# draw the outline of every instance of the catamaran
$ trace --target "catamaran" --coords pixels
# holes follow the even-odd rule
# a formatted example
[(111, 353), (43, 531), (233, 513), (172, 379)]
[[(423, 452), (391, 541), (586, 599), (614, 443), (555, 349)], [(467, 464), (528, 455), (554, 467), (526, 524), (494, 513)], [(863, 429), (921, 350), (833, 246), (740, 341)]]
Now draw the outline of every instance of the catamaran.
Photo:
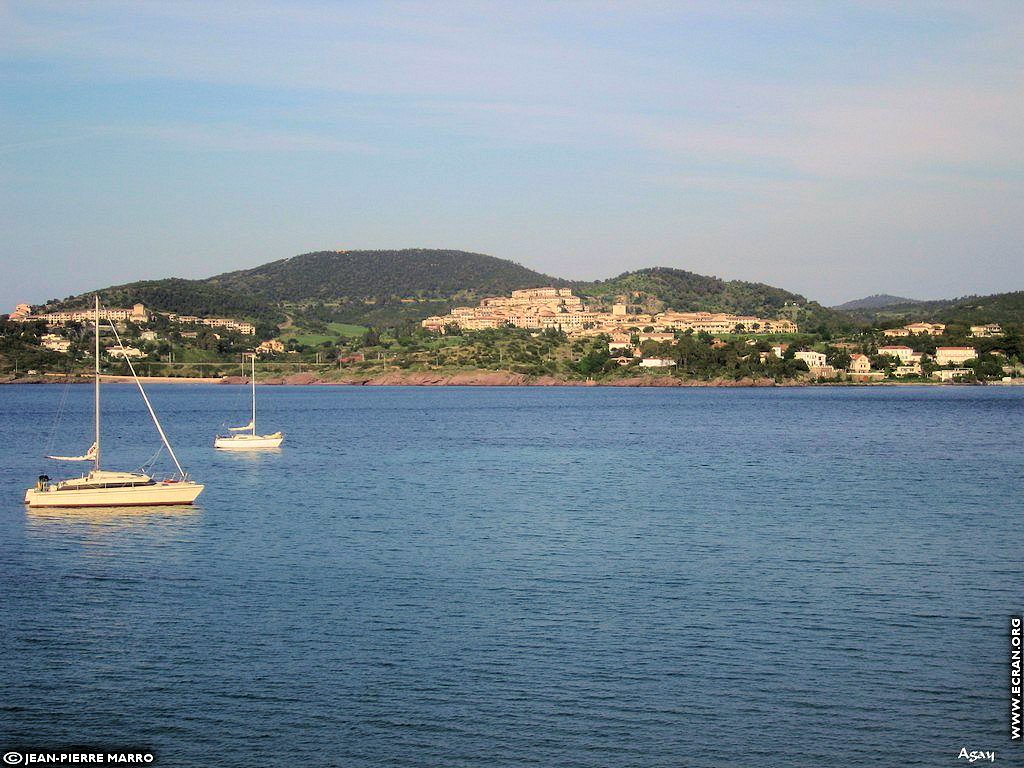
[(255, 353), (251, 357), (251, 373), (250, 378), (252, 390), (252, 410), (250, 423), (240, 427), (228, 427), (228, 430), (234, 434), (223, 436), (216, 436), (214, 445), (216, 449), (233, 450), (255, 450), (279, 448), (285, 436), (279, 431), (271, 434), (257, 435), (256, 430)]
[[(95, 382), (94, 386), (95, 436), (93, 444), (85, 454), (78, 456), (50, 456), (46, 458), (62, 461), (93, 461), (93, 470), (80, 477), (52, 482), (47, 475), (40, 475), (36, 487), (26, 490), (25, 503), (30, 507), (118, 507), (192, 504), (204, 489), (204, 485), (194, 482), (182, 468), (152, 406), (129, 358), (125, 356), (134, 380), (162, 441), (175, 465), (178, 473), (164, 480), (156, 480), (145, 473), (106, 470), (101, 468), (101, 454), (100, 321), (99, 296), (95, 300)], [(110, 326), (120, 347), (116, 328), (112, 321)]]

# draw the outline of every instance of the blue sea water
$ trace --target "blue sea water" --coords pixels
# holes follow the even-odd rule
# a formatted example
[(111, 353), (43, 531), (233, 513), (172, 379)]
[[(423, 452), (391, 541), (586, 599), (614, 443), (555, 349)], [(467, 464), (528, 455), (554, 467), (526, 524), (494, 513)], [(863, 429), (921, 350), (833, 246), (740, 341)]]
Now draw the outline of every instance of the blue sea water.
[[(953, 766), (961, 748), (996, 750), (998, 765), (1024, 765), (1024, 749), (1008, 736), (1008, 620), (1024, 608), (1022, 577), (1024, 390), (1009, 388), (616, 389), (592, 388), (260, 388), (261, 428), (287, 432), (282, 451), (248, 456), (214, 452), (211, 438), (225, 420), (244, 424), (249, 400), (244, 386), (151, 386), (151, 395), (183, 463), (207, 487), (196, 508), (138, 513), (27, 511), (20, 500), (39, 472), (57, 469), (38, 457), (47, 451), (80, 452), (90, 443), (91, 387), (0, 387), (0, 747), (151, 747), (167, 766)], [(133, 387), (106, 386), (105, 455), (110, 467), (133, 469), (154, 452), (155, 436)]]

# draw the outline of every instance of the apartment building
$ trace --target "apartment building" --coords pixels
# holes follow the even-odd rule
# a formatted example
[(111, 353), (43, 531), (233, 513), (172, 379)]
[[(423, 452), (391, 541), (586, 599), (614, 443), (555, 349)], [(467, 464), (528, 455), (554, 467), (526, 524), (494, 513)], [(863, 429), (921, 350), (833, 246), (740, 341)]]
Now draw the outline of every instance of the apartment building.
[(794, 354), (794, 358), (803, 361), (809, 369), (822, 367), (826, 365), (826, 354), (810, 351), (799, 351)]
[(915, 355), (920, 359), (920, 355), (914, 351), (911, 347), (900, 345), (890, 345), (878, 347), (878, 354), (898, 358), (903, 365), (912, 360)]
[[(51, 325), (62, 324), (69, 322), (89, 323), (94, 321), (96, 317), (96, 311), (92, 309), (82, 309), (23, 316), (27, 320), (42, 320)], [(121, 322), (130, 321), (136, 323), (144, 323), (149, 321), (150, 313), (143, 304), (137, 303), (131, 308), (100, 308), (99, 313), (99, 319), (111, 322), (117, 321)]]
[(936, 347), (935, 361), (937, 365), (944, 366), (953, 364), (957, 365), (973, 359), (977, 358), (977, 351), (971, 347)]

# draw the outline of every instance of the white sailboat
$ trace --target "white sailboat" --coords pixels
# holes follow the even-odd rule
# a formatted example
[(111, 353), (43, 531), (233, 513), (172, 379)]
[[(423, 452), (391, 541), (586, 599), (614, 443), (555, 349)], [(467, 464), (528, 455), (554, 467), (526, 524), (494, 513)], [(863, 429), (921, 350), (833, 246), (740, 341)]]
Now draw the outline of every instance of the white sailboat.
[[(94, 443), (85, 454), (78, 456), (48, 456), (47, 458), (64, 461), (93, 461), (93, 470), (80, 477), (52, 482), (47, 475), (40, 475), (36, 487), (26, 490), (25, 502), (30, 508), (45, 507), (73, 508), (78, 507), (118, 507), (192, 504), (205, 487), (191, 480), (178, 461), (129, 358), (125, 358), (162, 441), (177, 468), (177, 474), (165, 480), (156, 480), (144, 473), (106, 470), (100, 468), (101, 451), (100, 346), (99, 342), (100, 330), (99, 296), (95, 300), (95, 436)], [(116, 327), (110, 323), (116, 338)]]
[(214, 445), (216, 449), (231, 450), (254, 450), (278, 448), (282, 444), (284, 437), (283, 433), (279, 431), (271, 434), (257, 435), (256, 430), (255, 353), (251, 358), (252, 413), (250, 422), (245, 426), (228, 428), (233, 434), (226, 436), (216, 436)]

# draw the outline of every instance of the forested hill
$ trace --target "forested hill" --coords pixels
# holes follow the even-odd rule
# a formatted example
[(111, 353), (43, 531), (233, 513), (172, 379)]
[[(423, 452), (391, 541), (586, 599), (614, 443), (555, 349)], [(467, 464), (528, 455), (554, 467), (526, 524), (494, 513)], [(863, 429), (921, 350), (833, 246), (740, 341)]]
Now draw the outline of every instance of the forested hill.
[[(251, 319), (266, 319), (279, 315), (274, 302), (262, 296), (241, 291), (226, 289), (202, 280), (190, 280), (178, 278), (167, 278), (158, 280), (141, 281), (100, 289), (99, 294), (104, 305), (125, 307), (140, 302), (150, 308), (187, 315), (208, 316), (226, 315)], [(93, 291), (49, 304), (48, 309), (76, 308), (89, 306)]]
[[(847, 317), (790, 292), (764, 284), (709, 277), (678, 269), (659, 267), (628, 272), (607, 280), (589, 282), (569, 281), (530, 270), (513, 262), (481, 254), (449, 250), (410, 249), (402, 250), (314, 252), (200, 280), (170, 279), (132, 283), (100, 290), (101, 298), (109, 305), (126, 306), (138, 301), (156, 310), (199, 315), (231, 315), (274, 325), (288, 316), (378, 325), (445, 312), (455, 304), (472, 304), (487, 295), (505, 295), (517, 288), (552, 286), (570, 287), (596, 304), (607, 305), (621, 298), (655, 312), (662, 309), (719, 311), (775, 317), (784, 314), (810, 330), (823, 325), (833, 330), (850, 324)], [(53, 303), (50, 308), (85, 306), (91, 293)]]
[[(136, 282), (98, 290), (107, 305), (126, 306), (139, 301), (154, 309), (202, 316), (228, 315), (275, 325), (289, 315), (297, 318), (310, 314), (353, 322), (388, 323), (404, 318), (413, 319), (448, 309), (452, 302), (472, 303), (487, 295), (502, 295), (518, 288), (568, 284), (563, 280), (539, 273), (507, 260), (481, 254), (450, 250), (411, 249), (397, 250), (325, 251), (308, 253), (251, 268), (197, 280), (174, 278)], [(49, 310), (88, 306), (92, 292), (49, 303)]]
[(842, 304), (831, 307), (840, 311), (863, 311), (881, 309), (892, 306), (908, 306), (925, 303), (925, 302), (918, 300), (886, 294), (876, 294), (859, 299), (848, 301)]
[(830, 331), (842, 329), (850, 324), (848, 318), (794, 293), (765, 284), (735, 280), (728, 281), (675, 268), (655, 267), (625, 273), (611, 279), (586, 283), (576, 283), (572, 286), (583, 295), (606, 301), (621, 295), (653, 311), (670, 308), (682, 311), (720, 311), (769, 317), (775, 317), (781, 314), (792, 317), (802, 328), (817, 329), (822, 325)]
[(320, 300), (398, 298), (447, 299), (458, 294), (480, 295), (502, 295), (519, 288), (561, 284), (565, 281), (533, 271), (513, 262), (482, 254), (451, 250), (410, 249), (367, 251), (326, 251), (303, 254), (250, 269), (226, 273), (210, 278), (204, 282), (216, 287), (259, 295), (273, 301), (300, 302)]

